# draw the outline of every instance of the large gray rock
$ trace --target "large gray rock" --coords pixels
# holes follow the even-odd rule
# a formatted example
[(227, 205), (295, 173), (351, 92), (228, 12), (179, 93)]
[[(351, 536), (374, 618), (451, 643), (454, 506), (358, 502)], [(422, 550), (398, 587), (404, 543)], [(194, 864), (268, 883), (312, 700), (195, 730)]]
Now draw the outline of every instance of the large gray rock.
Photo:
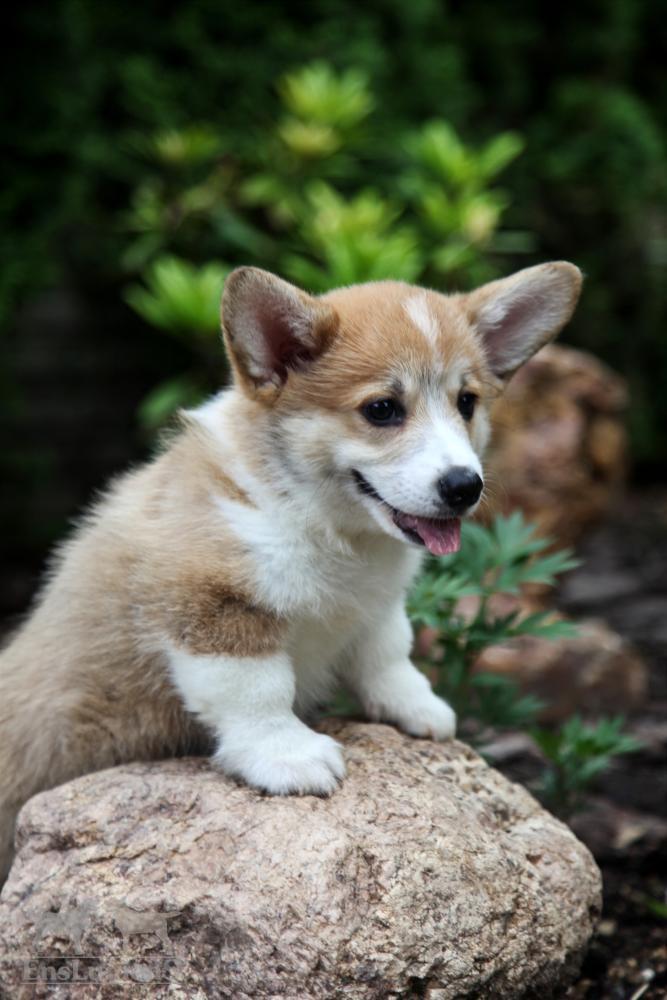
[[(575, 975), (600, 905), (600, 876), (588, 850), (522, 788), (508, 782), (462, 743), (439, 745), (406, 737), (389, 727), (332, 720), (322, 728), (345, 743), (349, 777), (332, 798), (268, 798), (214, 772), (205, 760), (182, 760), (124, 766), (87, 776), (35, 797), (23, 810), (19, 825), (17, 858), (0, 900), (0, 969), (8, 997), (199, 997), (382, 1000), (389, 997), (482, 998), (555, 995)], [(70, 986), (74, 977), (95, 979), (95, 984)]]

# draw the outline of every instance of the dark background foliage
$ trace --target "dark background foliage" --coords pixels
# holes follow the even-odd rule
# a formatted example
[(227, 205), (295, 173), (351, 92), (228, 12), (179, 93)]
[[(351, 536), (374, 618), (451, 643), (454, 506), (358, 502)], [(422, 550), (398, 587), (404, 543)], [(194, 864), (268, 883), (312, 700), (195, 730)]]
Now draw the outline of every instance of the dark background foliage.
[[(503, 222), (509, 230), (531, 234), (521, 253), (505, 253), (502, 269), (559, 257), (574, 259), (587, 273), (586, 293), (565, 340), (593, 351), (629, 378), (632, 402), (629, 415), (636, 478), (663, 479), (667, 446), (667, 339), (664, 335), (667, 226), (665, 209), (667, 84), (664, 69), (665, 3), (645, 0), (583, 0), (578, 4), (542, 5), (527, 0), (446, 2), (435, 0), (311, 0), (307, 3), (227, 3), (221, 0), (116, 4), (104, 0), (56, 0), (17, 6), (3, 56), (5, 115), (0, 255), (2, 473), (6, 579), (3, 609), (21, 608), (45, 548), (94, 486), (148, 446), (134, 415), (149, 388), (192, 364), (189, 348), (140, 321), (123, 302), (128, 234), (123, 222), (133, 194), (150, 173), (145, 159), (137, 155), (138, 136), (210, 122), (219, 135), (223, 168), (242, 172), (281, 113), (276, 80), (317, 58), (339, 71), (357, 68), (366, 73), (376, 104), (354, 146), (354, 171), (342, 171), (337, 186), (372, 184), (391, 194), (402, 132), (437, 117), (449, 121), (466, 142), (480, 144), (509, 129), (522, 134), (526, 148), (502, 175), (510, 203)], [(210, 231), (189, 241), (188, 257), (198, 264), (218, 255), (228, 265), (265, 260), (260, 244), (267, 226), (250, 210), (251, 228), (239, 239), (223, 229), (212, 247)]]

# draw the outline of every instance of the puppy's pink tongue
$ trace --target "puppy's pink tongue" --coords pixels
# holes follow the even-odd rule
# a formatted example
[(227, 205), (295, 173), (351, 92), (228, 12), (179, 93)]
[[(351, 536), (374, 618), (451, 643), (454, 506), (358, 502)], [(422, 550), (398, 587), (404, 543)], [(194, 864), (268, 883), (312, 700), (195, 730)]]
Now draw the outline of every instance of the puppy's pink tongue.
[(447, 519), (429, 519), (401, 513), (396, 519), (400, 527), (416, 533), (421, 538), (429, 552), (435, 555), (444, 555), (451, 554), (459, 550), (460, 546), (461, 524), (460, 519), (455, 518)]

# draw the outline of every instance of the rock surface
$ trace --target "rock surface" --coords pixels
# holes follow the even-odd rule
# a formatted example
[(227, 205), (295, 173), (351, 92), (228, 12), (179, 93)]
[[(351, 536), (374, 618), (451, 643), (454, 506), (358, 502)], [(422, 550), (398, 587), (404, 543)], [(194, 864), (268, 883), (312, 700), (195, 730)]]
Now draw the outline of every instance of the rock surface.
[[(474, 665), (475, 671), (505, 676), (516, 682), (523, 693), (535, 695), (545, 703), (538, 717), (544, 722), (560, 722), (575, 713), (600, 714), (634, 714), (646, 703), (649, 687), (649, 670), (637, 649), (600, 619), (574, 621), (576, 635), (552, 639), (535, 636), (523, 636), (504, 643), (489, 646), (481, 652)], [(538, 594), (527, 591), (516, 595), (494, 594), (487, 603), (490, 614), (499, 618), (518, 611), (522, 617), (548, 609), (548, 591)], [(438, 631), (422, 627), (416, 634), (415, 648), (418, 656), (443, 661), (437, 646)], [(467, 621), (473, 621), (479, 607), (478, 597), (464, 597), (457, 603), (456, 612)], [(559, 612), (552, 610), (553, 619), (564, 617)], [(441, 669), (446, 672), (446, 663)]]
[(648, 689), (648, 672), (645, 664), (636, 651), (601, 620), (576, 622), (577, 635), (554, 640), (531, 636), (525, 636), (487, 648), (476, 661), (475, 670), (508, 677), (517, 682), (522, 692), (536, 695), (546, 704), (539, 717), (546, 722), (562, 721), (576, 713), (601, 714), (627, 714), (637, 711), (646, 701)]
[(494, 438), (489, 457), (487, 480), (491, 497), (489, 511), (507, 511), (518, 507), (547, 534), (554, 536), (560, 544), (575, 542), (589, 526), (599, 520), (610, 508), (626, 474), (626, 438), (623, 415), (627, 400), (624, 381), (592, 355), (563, 346), (549, 346), (541, 351), (515, 375), (494, 410)]
[(587, 849), (518, 786), (511, 784), (467, 747), (411, 739), (386, 726), (329, 720), (322, 727), (345, 744), (349, 777), (332, 798), (267, 798), (215, 773), (204, 759), (127, 765), (82, 778), (35, 797), (21, 812), (17, 858), (0, 900), (0, 974), (8, 997), (179, 997), (385, 1000), (392, 997), (485, 998), (559, 995), (575, 974), (600, 904), (600, 875)]

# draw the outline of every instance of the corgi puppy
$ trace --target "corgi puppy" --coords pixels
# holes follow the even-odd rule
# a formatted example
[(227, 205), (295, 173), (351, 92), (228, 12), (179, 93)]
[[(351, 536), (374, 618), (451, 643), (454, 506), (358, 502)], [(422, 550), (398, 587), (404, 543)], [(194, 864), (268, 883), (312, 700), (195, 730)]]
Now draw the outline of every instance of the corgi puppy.
[(341, 747), (303, 722), (339, 682), (354, 691), (370, 719), (385, 720), (416, 736), (444, 741), (455, 734), (455, 715), (410, 661), (411, 630), (404, 608), (405, 595), (426, 551), (441, 556), (459, 548), (460, 519), (476, 510), (483, 492), (482, 458), (490, 430), (489, 407), (509, 376), (568, 322), (580, 292), (581, 274), (573, 264), (558, 262), (532, 267), (467, 294), (446, 295), (391, 280), (344, 288), (315, 298), (265, 271), (243, 266), (226, 279), (221, 318), (234, 384), (182, 418), (182, 430), (152, 462), (115, 482), (58, 552), (31, 615), (0, 656), (0, 870), (8, 867), (16, 812), (32, 794), (92, 770), (210, 747), (221, 770), (267, 793), (329, 795), (346, 773)]

